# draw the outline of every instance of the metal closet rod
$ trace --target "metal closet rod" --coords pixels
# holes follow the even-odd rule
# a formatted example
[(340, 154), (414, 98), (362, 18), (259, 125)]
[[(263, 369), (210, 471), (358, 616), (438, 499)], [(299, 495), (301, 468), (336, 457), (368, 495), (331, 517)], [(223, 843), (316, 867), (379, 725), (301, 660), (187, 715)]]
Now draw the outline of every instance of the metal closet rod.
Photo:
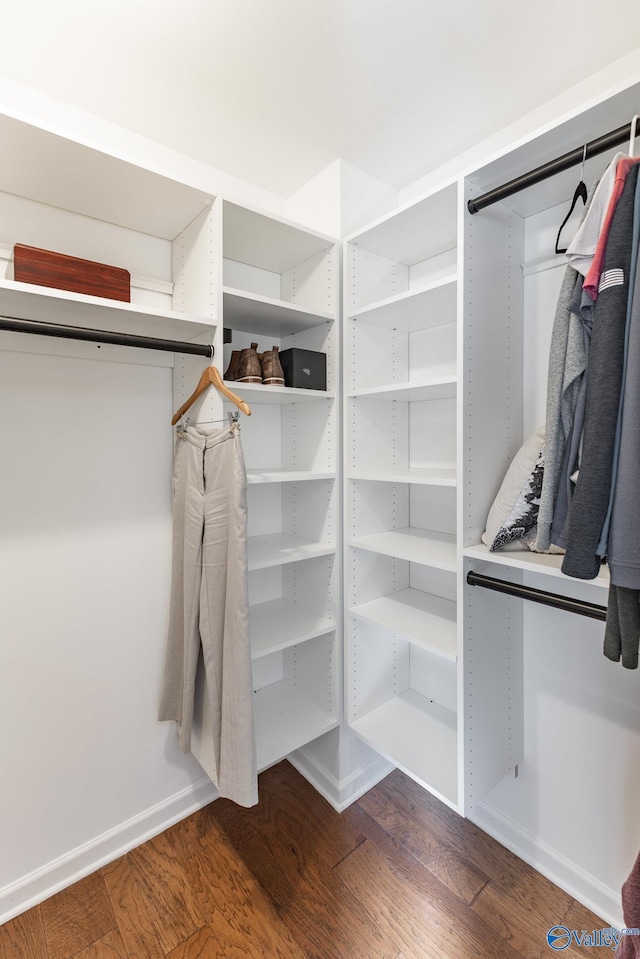
[(131, 347), (212, 357), (212, 346), (184, 341), (177, 341), (126, 333), (115, 333), (108, 331), (23, 320), (19, 318), (2, 316), (0, 320), (0, 329), (15, 332), (56, 337)]
[(467, 583), (472, 586), (478, 586), (574, 613), (602, 621), (606, 621), (606, 608), (602, 606), (522, 585), (512, 583), (470, 571), (467, 576)]
[(631, 122), (586, 144), (579, 147), (554, 160), (548, 162), (504, 184), (468, 201), (468, 209), (471, 214), (478, 213), (483, 209), (512, 195), (560, 173), (567, 169), (602, 153), (629, 140), (631, 133)]

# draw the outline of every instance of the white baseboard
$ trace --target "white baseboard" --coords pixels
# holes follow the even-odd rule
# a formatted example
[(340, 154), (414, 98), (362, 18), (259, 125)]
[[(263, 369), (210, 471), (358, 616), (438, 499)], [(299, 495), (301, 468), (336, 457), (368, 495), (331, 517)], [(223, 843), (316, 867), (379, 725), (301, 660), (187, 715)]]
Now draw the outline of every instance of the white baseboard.
[(286, 758), (337, 811), (341, 812), (354, 802), (392, 771), (395, 767), (381, 756), (376, 756), (365, 765), (361, 766), (340, 782), (310, 753), (303, 747)]
[(217, 791), (209, 779), (204, 779), (187, 788), (67, 853), (12, 883), (0, 889), (0, 925), (44, 900), (134, 848), (206, 805), (217, 797)]
[(487, 803), (482, 803), (468, 815), (470, 819), (499, 842), (601, 918), (609, 926), (622, 929), (625, 924), (623, 920), (620, 892), (606, 886), (598, 879), (584, 870)]

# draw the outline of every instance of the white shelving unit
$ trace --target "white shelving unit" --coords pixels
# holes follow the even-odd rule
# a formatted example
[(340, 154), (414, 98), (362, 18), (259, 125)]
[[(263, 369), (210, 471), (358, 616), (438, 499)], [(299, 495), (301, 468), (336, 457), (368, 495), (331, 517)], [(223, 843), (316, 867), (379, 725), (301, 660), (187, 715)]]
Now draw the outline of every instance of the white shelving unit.
[[(222, 325), (233, 329), (234, 349), (258, 337), (263, 347), (301, 347), (327, 354), (327, 390), (316, 391), (232, 384), (253, 410), (241, 423), (248, 482), (252, 654), (255, 659), (256, 727), (261, 768), (337, 725), (341, 700), (338, 613), (339, 559), (336, 554), (339, 532), (338, 467), (338, 246), (335, 239), (222, 199), (3, 116), (0, 127), (13, 147), (0, 159), (0, 245), (0, 312), (11, 317), (212, 344), (217, 365), (224, 372)], [(13, 282), (10, 250), (16, 241), (127, 268), (142, 283), (133, 285), (131, 304)], [(167, 353), (153, 362), (173, 367), (173, 410), (192, 393), (206, 359)], [(188, 412), (192, 423), (215, 420), (230, 409), (212, 389)], [(0, 342), (13, 349), (56, 351), (62, 347), (14, 333), (1, 333)], [(194, 752), (206, 771), (211, 759), (205, 732), (194, 737)], [(100, 357), (113, 358), (113, 347), (77, 346), (82, 355), (101, 349)], [(67, 170), (81, 170), (87, 175), (70, 184)]]
[(458, 550), (457, 543), (458, 341), (457, 306), (457, 187), (454, 182), (382, 220), (346, 240), (344, 345), (345, 415), (344, 437), (346, 564), (346, 626), (347, 720), (350, 728), (377, 751), (455, 808), (458, 804), (457, 660), (458, 656), (457, 597)]
[[(640, 735), (637, 714), (637, 677), (602, 656), (603, 622), (471, 586), (463, 583), (462, 626), (464, 754), (462, 768), (465, 813), (565, 888), (580, 888), (599, 916), (619, 914), (619, 888), (629, 870), (627, 850), (637, 846), (637, 825), (632, 798), (639, 789)], [(464, 237), (460, 244), (464, 338), (460, 367), (462, 382), (461, 540), (464, 570), (607, 607), (608, 578), (606, 568), (592, 581), (575, 580), (561, 573), (562, 557), (508, 549), (492, 553), (480, 542), (488, 513), (508, 467), (526, 438), (545, 422), (549, 349), (559, 291), (567, 267), (563, 257), (551, 262), (558, 229), (568, 211), (580, 174), (579, 165), (470, 216), (466, 201), (629, 123), (638, 108), (640, 84), (636, 83), (573, 112), (470, 173), (461, 185)], [(589, 188), (601, 177), (615, 151), (588, 159), (583, 178)], [(590, 771), (603, 766), (623, 771), (612, 788)], [(562, 830), (555, 830), (557, 811), (566, 811)]]
[(229, 387), (249, 404), (253, 413), (241, 423), (248, 482), (250, 607), (257, 743), (259, 768), (264, 768), (337, 725), (341, 714), (339, 591), (338, 412), (338, 245), (334, 239), (226, 200), (223, 204), (223, 324), (232, 331), (232, 343), (225, 349), (225, 370), (232, 350), (241, 349), (256, 341), (260, 352), (277, 345), (281, 350), (296, 347), (327, 354), (327, 389), (323, 391), (230, 382)]
[[(192, 340), (203, 335), (211, 340), (215, 332), (216, 303), (204, 290), (203, 278), (192, 284), (189, 296), (184, 289), (184, 276), (192, 270), (193, 258), (187, 249), (179, 260), (176, 250), (185, 246), (185, 239), (206, 231), (213, 214), (214, 198), (201, 191), (18, 120), (1, 115), (0, 128), (11, 146), (0, 162), (0, 218), (3, 223), (0, 240), (6, 252), (0, 260), (0, 313), (17, 319), (137, 334), (170, 339)], [(144, 277), (147, 293), (142, 293), (132, 281), (131, 304), (13, 281), (11, 249), (18, 242), (125, 267), (133, 275)], [(68, 170), (82, 170), (82, 177), (69, 177)], [(19, 334), (10, 334), (17, 344)]]

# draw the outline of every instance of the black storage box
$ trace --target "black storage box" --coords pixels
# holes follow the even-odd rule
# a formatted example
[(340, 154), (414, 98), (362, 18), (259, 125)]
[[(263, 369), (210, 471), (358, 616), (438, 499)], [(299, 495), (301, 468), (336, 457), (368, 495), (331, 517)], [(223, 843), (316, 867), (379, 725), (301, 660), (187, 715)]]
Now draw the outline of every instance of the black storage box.
[(326, 391), (326, 353), (296, 348), (290, 348), (279, 353), (285, 379), (285, 386), (290, 387)]

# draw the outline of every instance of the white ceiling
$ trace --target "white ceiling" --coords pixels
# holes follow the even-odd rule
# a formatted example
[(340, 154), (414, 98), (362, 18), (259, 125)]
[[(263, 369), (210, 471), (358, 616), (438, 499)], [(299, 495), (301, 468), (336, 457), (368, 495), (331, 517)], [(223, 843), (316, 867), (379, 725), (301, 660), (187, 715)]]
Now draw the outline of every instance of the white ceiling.
[(640, 17), (636, 0), (535, 0), (263, 0), (29, 0), (28, 4), (5, 0), (0, 32), (0, 72), (286, 198), (329, 163), (339, 157), (399, 189), (640, 45)]

